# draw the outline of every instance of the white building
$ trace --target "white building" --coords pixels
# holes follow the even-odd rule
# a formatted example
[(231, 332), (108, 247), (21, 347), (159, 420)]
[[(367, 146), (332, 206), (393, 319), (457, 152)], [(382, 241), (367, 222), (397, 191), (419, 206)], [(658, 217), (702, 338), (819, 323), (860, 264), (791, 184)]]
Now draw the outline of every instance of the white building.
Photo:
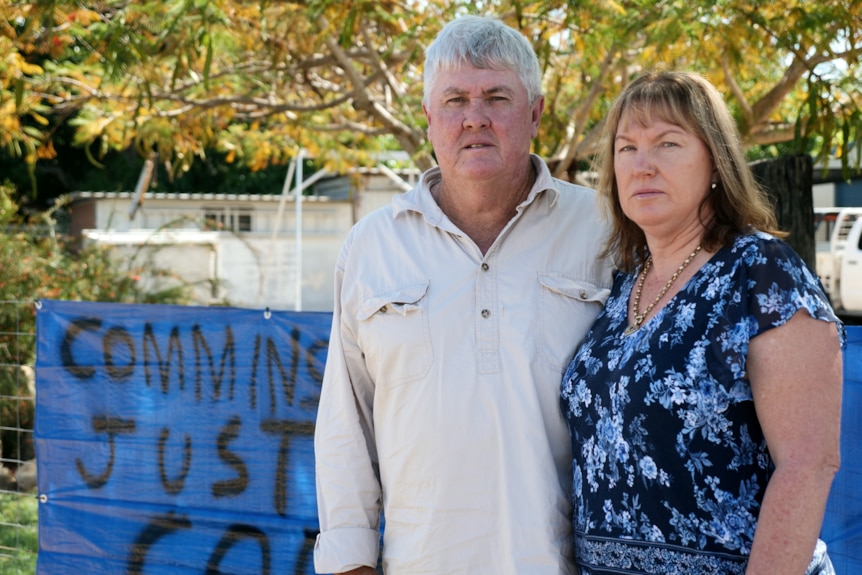
[[(348, 176), (317, 173), (302, 188), (314, 190), (312, 195), (304, 195), (297, 206), (295, 193), (272, 195), (187, 194), (147, 194), (140, 200), (131, 192), (75, 192), (71, 199), (71, 233), (82, 237), (84, 241), (113, 246), (120, 264), (139, 271), (140, 281), (151, 287), (182, 281), (193, 285), (195, 302), (204, 305), (218, 304), (279, 310), (331, 311), (333, 307), (333, 278), (336, 256), (349, 229), (359, 218), (388, 203), (394, 195), (409, 188), (418, 176), (417, 170), (406, 170), (396, 174), (387, 168), (362, 170)], [(159, 269), (175, 279), (156, 273)]]

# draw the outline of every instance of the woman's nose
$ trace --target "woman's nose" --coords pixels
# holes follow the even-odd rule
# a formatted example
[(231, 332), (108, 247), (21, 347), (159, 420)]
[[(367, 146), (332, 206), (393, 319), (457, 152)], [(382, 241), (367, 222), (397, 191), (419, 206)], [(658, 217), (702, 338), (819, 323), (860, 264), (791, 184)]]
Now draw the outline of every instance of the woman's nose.
[(638, 150), (635, 155), (634, 168), (636, 175), (651, 175), (654, 171), (654, 164), (651, 155), (646, 151)]

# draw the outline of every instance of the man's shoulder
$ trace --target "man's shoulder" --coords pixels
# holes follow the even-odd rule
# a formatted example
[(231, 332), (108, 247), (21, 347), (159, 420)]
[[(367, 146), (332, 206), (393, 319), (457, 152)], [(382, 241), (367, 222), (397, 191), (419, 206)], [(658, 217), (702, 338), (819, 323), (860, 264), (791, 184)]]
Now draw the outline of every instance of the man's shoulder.
[(410, 217), (411, 214), (421, 215), (421, 211), (415, 199), (410, 197), (415, 193), (415, 189), (408, 192), (399, 194), (392, 199), (389, 204), (377, 208), (362, 217), (351, 226), (347, 240), (349, 244), (373, 242), (377, 243), (381, 242), (385, 243), (391, 241), (393, 237), (409, 234), (411, 229), (415, 229), (418, 221), (416, 217)]
[(559, 191), (561, 195), (565, 194), (571, 197), (578, 198), (583, 198), (593, 200), (597, 197), (597, 192), (595, 189), (579, 184), (556, 178), (552, 178), (555, 188)]
[(352, 243), (365, 241), (370, 238), (386, 233), (386, 230), (391, 228), (394, 221), (393, 208), (391, 203), (378, 208), (363, 216), (352, 225), (347, 236), (348, 243)]
[(597, 191), (588, 187), (563, 180), (554, 178), (553, 181), (555, 192), (554, 205), (557, 210), (578, 212), (582, 214), (596, 212), (600, 212), (600, 199)]
[(421, 212), (421, 206), (417, 198), (417, 190), (414, 189), (406, 192), (400, 193), (392, 197), (388, 204), (376, 208), (360, 218), (352, 227), (359, 232), (368, 229), (376, 230), (382, 227), (390, 227), (396, 224), (402, 217), (405, 213), (416, 212)]
[(532, 154), (533, 164), (536, 169), (538, 174), (536, 184), (540, 190), (551, 191), (551, 196), (553, 200), (564, 197), (565, 201), (569, 203), (573, 202), (586, 201), (594, 202), (597, 194), (595, 190), (589, 187), (561, 179), (553, 175), (547, 163), (544, 159), (537, 155)]

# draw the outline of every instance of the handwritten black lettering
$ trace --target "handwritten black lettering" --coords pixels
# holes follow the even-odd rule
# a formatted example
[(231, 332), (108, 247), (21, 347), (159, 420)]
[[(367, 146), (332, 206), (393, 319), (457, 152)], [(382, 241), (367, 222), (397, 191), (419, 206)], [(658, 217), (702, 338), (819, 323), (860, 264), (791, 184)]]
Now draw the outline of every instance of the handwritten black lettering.
[(300, 422), (289, 420), (268, 419), (260, 423), (260, 429), (266, 434), (280, 436), (280, 442), (277, 461), (274, 491), (274, 506), (277, 513), (282, 516), (286, 515), (287, 497), (287, 472), (289, 464), (288, 457), (291, 437), (298, 435), (312, 436), (314, 432), (314, 424), (310, 422)]
[[(325, 340), (316, 339), (313, 343), (306, 348), (306, 357), (308, 374), (312, 380), (316, 383), (318, 387), (321, 385), (323, 377), (322, 371), (318, 370), (316, 364), (316, 357), (319, 352), (328, 350), (329, 341)], [(326, 358), (324, 354), (324, 361), (320, 361), (322, 366)]]
[(270, 398), (271, 398), (270, 413), (276, 413), (277, 402), (275, 397), (274, 376), (274, 367), (276, 367), (280, 376), (283, 390), (288, 405), (292, 405), (295, 388), (296, 374), (298, 362), (298, 346), (299, 332), (295, 327), (291, 334), (292, 347), (294, 351), (293, 358), (291, 362), (291, 372), (289, 376), (286, 370), (285, 370), (278, 352), (278, 348), (276, 342), (271, 338), (267, 338), (267, 372), (269, 380)]
[(291, 372), (289, 378), (285, 378), (282, 371), (282, 381), (284, 388), (285, 397), (288, 405), (293, 405), (295, 390), (295, 385), (296, 381), (301, 349), (300, 338), (301, 334), (299, 329), (295, 327), (291, 331)]
[(111, 475), (115, 460), (115, 444), (114, 439), (117, 434), (134, 434), (136, 427), (134, 420), (127, 420), (102, 416), (92, 416), (92, 425), (95, 432), (108, 434), (109, 452), (109, 459), (103, 472), (97, 475), (89, 474), (80, 458), (76, 458), (76, 466), (79, 473), (89, 488), (94, 489), (101, 487), (107, 483)]
[[(119, 327), (111, 327), (107, 332), (102, 342), (103, 352), (106, 370), (110, 378), (115, 381), (123, 381), (133, 376), (136, 360), (135, 348), (132, 336), (125, 328)], [(129, 360), (128, 364), (119, 366), (114, 363), (114, 348), (119, 344), (125, 345), (128, 350), (128, 354)]]
[[(261, 342), (261, 337), (258, 333), (255, 337), (254, 351), (252, 358), (252, 362), (251, 375), (249, 389), (249, 395), (250, 406), (253, 411), (256, 407), (257, 381), (257, 375), (259, 363)], [(231, 387), (230, 393), (231, 399), (233, 395), (233, 387)]]
[(222, 353), (220, 367), (217, 375), (214, 367), (212, 354), (206, 339), (199, 325), (195, 324), (192, 329), (192, 336), (195, 352), (195, 363), (196, 367), (195, 388), (196, 400), (201, 401), (201, 386), (203, 361), (201, 356), (203, 351), (210, 370), (214, 400), (218, 401), (220, 397), (221, 387), (225, 373), (225, 367), (229, 360), (230, 367), (229, 384), (232, 393), (236, 379), (236, 363), (234, 337), (230, 326), (225, 326), (226, 339)]
[(165, 458), (166, 444), (170, 434), (170, 429), (163, 428), (160, 435), (158, 443), (158, 463), (160, 475), (160, 479), (163, 487), (168, 494), (175, 495), (183, 491), (186, 477), (187, 477), (191, 467), (192, 453), (192, 441), (190, 436), (186, 434), (183, 452), (183, 462), (181, 471), (178, 477), (174, 479), (168, 478), (165, 466)]
[(208, 562), (206, 569), (206, 575), (224, 575), (219, 569), (220, 563), (231, 547), (245, 539), (253, 540), (261, 547), (261, 566), (260, 571), (261, 575), (270, 575), (272, 555), (270, 542), (264, 532), (253, 526), (242, 524), (231, 524), (217, 545)]
[(169, 388), (171, 358), (175, 349), (177, 354), (177, 365), (180, 390), (184, 390), (184, 384), (185, 380), (182, 344), (179, 335), (179, 328), (175, 325), (170, 332), (166, 361), (162, 360), (159, 346), (151, 323), (147, 322), (144, 327), (143, 348), (145, 375), (146, 386), (151, 387), (149, 351), (151, 345), (157, 358), (156, 362), (159, 367), (159, 372), (162, 392), (167, 395)]
[(126, 571), (127, 575), (143, 575), (147, 554), (150, 548), (162, 538), (182, 529), (192, 529), (192, 524), (188, 517), (171, 511), (166, 514), (158, 516), (152, 521), (140, 532), (133, 545), (129, 554)]
[(60, 347), (61, 359), (64, 369), (75, 377), (82, 380), (91, 378), (95, 373), (95, 368), (91, 366), (82, 366), (77, 364), (72, 353), (72, 345), (81, 332), (90, 331), (96, 331), (101, 327), (102, 323), (101, 319), (97, 318), (76, 318), (70, 322), (70, 324), (65, 333)]
[[(299, 405), (303, 410), (310, 411), (316, 411), (319, 401), (322, 384), (323, 375), (322, 371), (317, 368), (317, 353), (328, 351), (328, 340), (315, 339), (307, 348), (306, 353), (306, 360), (307, 374), (313, 385), (314, 385), (315, 393), (307, 395), (300, 400)], [(324, 353), (319, 365), (324, 366), (326, 353)]]
[(241, 458), (235, 453), (228, 449), (228, 444), (239, 436), (241, 421), (238, 416), (234, 416), (222, 429), (217, 439), (217, 449), (220, 459), (236, 470), (238, 477), (232, 479), (219, 481), (214, 483), (212, 489), (213, 496), (217, 498), (240, 495), (249, 485), (249, 475), (247, 467)]

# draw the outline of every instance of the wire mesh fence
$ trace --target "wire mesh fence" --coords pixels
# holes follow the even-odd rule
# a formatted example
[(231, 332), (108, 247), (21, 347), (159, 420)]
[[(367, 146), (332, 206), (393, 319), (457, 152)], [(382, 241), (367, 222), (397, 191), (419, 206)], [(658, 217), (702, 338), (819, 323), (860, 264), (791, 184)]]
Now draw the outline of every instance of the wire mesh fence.
[(35, 572), (35, 564), (38, 549), (36, 471), (33, 431), (35, 404), (35, 377), (33, 368), (35, 357), (35, 303), (31, 301), (0, 301), (0, 575), (31, 574)]

